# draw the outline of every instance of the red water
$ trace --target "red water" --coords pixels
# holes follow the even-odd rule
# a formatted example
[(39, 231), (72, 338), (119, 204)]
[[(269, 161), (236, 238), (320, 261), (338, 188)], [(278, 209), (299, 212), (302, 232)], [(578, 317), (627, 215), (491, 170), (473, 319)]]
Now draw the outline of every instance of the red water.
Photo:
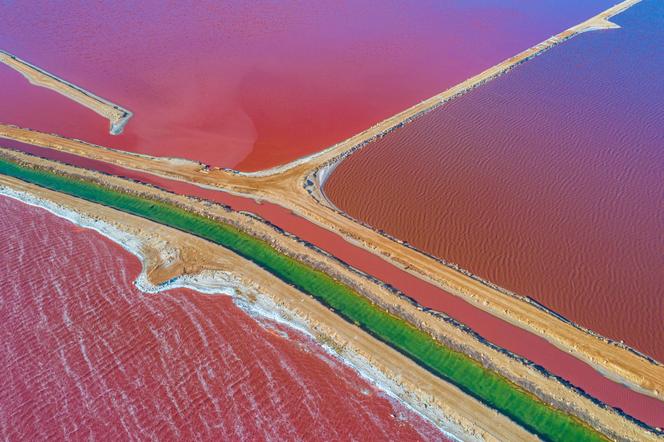
[(184, 440), (217, 440), (228, 438), (243, 440), (373, 440), (377, 439), (418, 440), (443, 439), (433, 427), (399, 405), (391, 402), (352, 370), (324, 353), (319, 346), (300, 334), (266, 321), (259, 323), (240, 310), (229, 297), (204, 295), (181, 289), (150, 295), (139, 292), (131, 283), (139, 271), (139, 261), (113, 243), (91, 231), (74, 227), (69, 222), (6, 197), (0, 197), (0, 242), (3, 254), (0, 263), (0, 339), (4, 351), (0, 352), (0, 434), (6, 440), (86, 439), (119, 440), (137, 439)]
[(583, 34), (370, 145), (341, 164), (325, 186), (326, 193), (339, 208), (368, 223), (517, 293), (528, 295), (574, 321), (664, 361), (664, 236), (663, 206), (664, 196), (664, 82), (664, 45), (664, 3), (655, 1), (641, 3), (614, 19), (624, 29)]
[(461, 299), (394, 266), (370, 252), (350, 244), (336, 234), (314, 224), (277, 205), (231, 195), (224, 192), (201, 188), (190, 184), (161, 178), (58, 152), (13, 142), (13, 147), (29, 152), (147, 183), (181, 194), (194, 196), (227, 205), (238, 211), (246, 211), (257, 214), (279, 227), (317, 246), (359, 270), (375, 277), (401, 291), (417, 301), (420, 305), (445, 313), (471, 328), (490, 342), (528, 359), (577, 386), (596, 398), (612, 406), (622, 409), (629, 414), (653, 426), (664, 426), (664, 403), (655, 399), (641, 395), (622, 385), (611, 381), (588, 365), (560, 350), (545, 340), (474, 307)]
[(22, 3), (0, 3), (0, 47), (135, 112), (121, 137), (108, 135), (108, 121), (48, 90), (34, 88), (8, 67), (0, 66), (0, 120), (113, 147), (159, 155), (187, 157), (222, 166), (253, 170), (281, 164), (331, 145), (593, 15), (615, 3), (610, 0), (471, 1), (435, 0), (412, 2), (362, 0), (350, 2), (288, 1), (170, 3), (168, 7), (154, 0), (137, 3), (127, 0), (90, 5), (86, 2), (45, 3), (26, 12)]
[[(444, 89), (517, 52), (606, 8), (611, 1), (596, 0), (580, 3), (571, 0), (532, 2), (422, 2), (402, 4), (364, 1), (329, 6), (324, 4), (266, 3), (250, 7), (230, 2), (189, 7), (178, 3), (163, 10), (150, 2), (89, 6), (70, 4), (66, 7), (45, 5), (29, 14), (17, 13), (17, 5), (0, 5), (0, 46), (134, 111), (135, 115), (122, 136), (110, 137), (106, 120), (52, 92), (30, 86), (18, 74), (0, 65), (0, 121), (58, 133), (128, 150), (197, 159), (213, 164), (252, 170), (279, 164), (327, 146)], [(394, 268), (279, 208), (265, 204), (252, 209), (358, 267), (389, 281), (420, 301), (471, 324), (484, 335), (536, 360), (596, 395), (651, 423), (661, 416), (658, 405), (606, 380), (588, 367), (528, 335), (518, 340), (518, 330), (486, 317), (432, 286), (422, 286)], [(254, 206), (251, 202), (218, 194), (209, 198), (231, 201), (236, 208)]]

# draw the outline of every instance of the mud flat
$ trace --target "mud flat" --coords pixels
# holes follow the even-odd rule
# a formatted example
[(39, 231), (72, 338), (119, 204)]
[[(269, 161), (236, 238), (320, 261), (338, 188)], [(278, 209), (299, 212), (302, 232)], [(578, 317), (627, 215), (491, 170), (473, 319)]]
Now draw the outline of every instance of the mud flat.
[(56, 92), (90, 109), (103, 117), (108, 119), (110, 124), (109, 132), (113, 135), (117, 135), (123, 132), (124, 127), (132, 116), (130, 111), (122, 107), (81, 88), (5, 51), (0, 50), (0, 61), (21, 74), (33, 85), (46, 88)]
[[(8, 153), (4, 155), (25, 163), (72, 174), (76, 177), (97, 180), (107, 187), (122, 189), (158, 201), (166, 201), (188, 210), (202, 213), (246, 231), (267, 242), (282, 253), (292, 256), (312, 267), (328, 274), (367, 297), (378, 306), (414, 324), (451, 348), (470, 355), (476, 360), (541, 398), (546, 402), (575, 415), (616, 439), (656, 439), (657, 435), (643, 426), (625, 418), (618, 412), (595, 401), (536, 367), (488, 344), (475, 334), (446, 317), (423, 311), (411, 300), (400, 296), (391, 289), (355, 271), (347, 265), (321, 253), (309, 245), (282, 233), (253, 216), (229, 211), (224, 207), (195, 200), (117, 178), (66, 166), (20, 154)], [(195, 258), (191, 262), (195, 269)]]

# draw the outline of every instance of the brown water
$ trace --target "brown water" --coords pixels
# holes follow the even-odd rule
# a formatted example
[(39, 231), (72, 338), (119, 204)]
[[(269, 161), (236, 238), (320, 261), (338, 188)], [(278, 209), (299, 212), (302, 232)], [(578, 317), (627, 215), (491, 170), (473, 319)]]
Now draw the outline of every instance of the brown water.
[(652, 426), (664, 427), (664, 403), (631, 390), (625, 385), (611, 381), (586, 363), (559, 349), (545, 339), (491, 315), (459, 298), (396, 267), (373, 253), (349, 243), (335, 233), (327, 230), (296, 215), (289, 210), (273, 204), (236, 196), (220, 191), (198, 187), (192, 184), (156, 177), (146, 173), (138, 172), (52, 150), (44, 149), (6, 140), (3, 144), (49, 158), (150, 184), (180, 194), (193, 196), (226, 205), (237, 211), (245, 211), (256, 214), (273, 224), (322, 249), (344, 262), (367, 274), (371, 275), (401, 291), (424, 307), (443, 312), (472, 329), (488, 341), (529, 360), (578, 387), (594, 397), (611, 406), (619, 408), (628, 414)]
[(377, 141), (344, 161), (326, 184), (326, 193), (339, 208), (432, 254), (457, 264), (512, 291), (530, 296), (575, 321), (612, 338), (620, 340), (664, 361), (664, 267), (664, 132), (661, 125), (664, 118), (664, 44), (664, 3), (648, 0), (613, 19), (624, 29), (583, 34)]

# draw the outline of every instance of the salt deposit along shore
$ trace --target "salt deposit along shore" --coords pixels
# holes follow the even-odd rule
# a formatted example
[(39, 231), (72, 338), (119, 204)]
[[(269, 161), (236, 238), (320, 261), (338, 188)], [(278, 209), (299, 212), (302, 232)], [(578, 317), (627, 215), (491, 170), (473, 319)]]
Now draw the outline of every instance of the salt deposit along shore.
[(124, 127), (132, 116), (132, 112), (118, 105), (96, 95), (24, 60), (14, 55), (0, 49), (0, 62), (15, 70), (24, 76), (31, 84), (49, 89), (58, 93), (92, 110), (103, 117), (108, 119), (110, 124), (109, 132), (113, 135), (117, 135), (123, 132)]
[[(308, 222), (273, 204), (257, 203), (245, 198), (234, 197), (223, 192), (209, 190), (173, 180), (157, 179), (146, 174), (138, 174), (128, 170), (99, 163), (91, 165), (87, 162), (84, 166), (115, 175), (126, 176), (183, 195), (188, 195), (230, 206), (237, 210), (259, 215), (284, 231), (291, 232), (306, 242), (322, 248), (330, 255), (345, 262), (377, 280), (391, 285), (417, 301), (424, 308), (445, 312), (479, 332), (485, 339), (549, 369), (551, 362), (556, 366), (548, 370), (565, 379), (606, 403), (624, 410), (629, 414), (654, 426), (660, 426), (663, 405), (660, 401), (629, 390), (626, 386), (612, 382), (590, 366), (577, 360), (571, 355), (563, 352), (542, 338), (492, 316), (471, 306), (464, 301), (435, 286), (425, 282), (365, 250), (342, 241), (338, 235)], [(463, 304), (460, 310), (448, 310), (452, 304)], [(77, 157), (68, 156), (66, 160), (76, 164)], [(433, 298), (435, 304), (429, 304)]]
[(0, 176), (0, 194), (47, 210), (80, 226), (94, 230), (118, 243), (141, 260), (143, 269), (135, 283), (141, 290), (152, 293), (179, 287), (190, 288), (203, 293), (228, 294), (236, 298), (239, 305), (252, 314), (263, 315), (308, 333), (340, 359), (353, 367), (392, 396), (402, 401), (435, 424), (449, 436), (463, 440), (504, 440), (509, 437), (518, 440), (533, 440), (532, 436), (515, 424), (462, 392), (455, 387), (440, 380), (388, 347), (360, 331), (315, 301), (282, 282), (254, 264), (221, 247), (176, 230), (109, 208), (45, 189), (8, 177)]
[(477, 279), (447, 264), (425, 255), (397, 241), (358, 223), (337, 211), (327, 203), (321, 190), (327, 171), (346, 156), (375, 138), (383, 135), (423, 113), (508, 70), (572, 36), (590, 30), (614, 28), (608, 18), (637, 2), (629, 0), (508, 60), (463, 83), (323, 152), (279, 168), (252, 174), (243, 174), (232, 171), (213, 169), (194, 162), (154, 158), (110, 150), (77, 141), (9, 126), (0, 128), (4, 137), (40, 146), (56, 149), (173, 179), (194, 183), (202, 187), (217, 188), (237, 194), (275, 203), (287, 208), (308, 220), (338, 234), (351, 243), (373, 253), (407, 272), (449, 291), (485, 311), (545, 338), (563, 350), (589, 363), (611, 378), (626, 383), (636, 390), (661, 398), (663, 373), (661, 365), (640, 355), (625, 347), (606, 340), (561, 319), (537, 305)]
[[(22, 163), (96, 181), (108, 187), (120, 189), (171, 203), (195, 212), (211, 216), (267, 241), (280, 252), (293, 256), (347, 284), (382, 307), (420, 327), (449, 346), (470, 355), (475, 359), (541, 398), (546, 402), (573, 414), (614, 439), (623, 440), (658, 439), (656, 433), (591, 399), (566, 384), (520, 359), (491, 345), (465, 328), (443, 316), (424, 311), (410, 300), (400, 296), (394, 290), (307, 244), (270, 226), (254, 216), (231, 211), (222, 206), (166, 192), (153, 187), (17, 153), (3, 151), (3, 156)], [(294, 296), (287, 310), (298, 312), (306, 305), (337, 318), (342, 324), (328, 328), (315, 321), (305, 321), (316, 336), (326, 341), (332, 337), (335, 347), (344, 352), (356, 345), (367, 345), (367, 337), (358, 329), (342, 320), (320, 304), (246, 261), (228, 252), (220, 253), (224, 249), (186, 234), (114, 210), (49, 191), (9, 178), (2, 178), (2, 184), (15, 190), (28, 189), (32, 195), (42, 199), (47, 195), (69, 201), (75, 211), (106, 223), (110, 220), (120, 223), (127, 219), (136, 219), (133, 237), (143, 238), (139, 243), (154, 243), (143, 252), (145, 265), (151, 284), (158, 285), (185, 275), (184, 282), (203, 272), (220, 271), (225, 273), (221, 281), (235, 290), (241, 289), (228, 283), (230, 273), (236, 278), (245, 278), (242, 287), (256, 287), (251, 283), (270, 288), (258, 291), (270, 296), (272, 290), (282, 287)], [(438, 404), (450, 421), (477, 435), (501, 437), (495, 433), (506, 424), (484, 421), (480, 416), (497, 416), (496, 412), (485, 409), (478, 417), (474, 414), (479, 403), (471, 399), (472, 410), (462, 401), (449, 400), (442, 390), (434, 392), (430, 389), (442, 382), (397, 352), (385, 352), (381, 343), (378, 348), (362, 353), (373, 366), (386, 355), (396, 358), (397, 376), (404, 390), (426, 399), (427, 404)], [(405, 381), (418, 373), (426, 373), (434, 380), (431, 387), (420, 379), (412, 383), (415, 389), (411, 390)], [(235, 261), (223, 261), (224, 265), (218, 265), (219, 256), (233, 256)], [(476, 422), (481, 427), (467, 426), (465, 419)], [(514, 439), (517, 434), (505, 429), (508, 439)], [(202, 278), (196, 284), (203, 284), (211, 278)], [(462, 413), (466, 418), (449, 417)], [(296, 315), (308, 319), (310, 313)], [(462, 393), (457, 388), (445, 383), (458, 393)], [(17, 183), (27, 187), (16, 189)], [(335, 339), (340, 336), (344, 339), (340, 343)]]
[(523, 62), (579, 33), (591, 30), (616, 28), (608, 19), (639, 1), (631, 0), (621, 3), (594, 17), (555, 36), (446, 91), (399, 114), (325, 151), (281, 167), (257, 173), (245, 174), (227, 170), (213, 169), (191, 161), (151, 157), (118, 151), (56, 136), (5, 125), (0, 127), (1, 137), (58, 150), (173, 179), (184, 181), (211, 188), (219, 188), (232, 193), (278, 204), (314, 223), (338, 234), (350, 243), (368, 250), (405, 271), (461, 297), (476, 307), (544, 338), (562, 350), (588, 363), (615, 381), (626, 384), (638, 391), (660, 398), (664, 391), (664, 366), (618, 343), (613, 342), (558, 317), (541, 306), (478, 279), (457, 268), (411, 248), (349, 218), (328, 203), (322, 191), (325, 178), (331, 169), (341, 160), (376, 137), (382, 136), (412, 119), (501, 74)]

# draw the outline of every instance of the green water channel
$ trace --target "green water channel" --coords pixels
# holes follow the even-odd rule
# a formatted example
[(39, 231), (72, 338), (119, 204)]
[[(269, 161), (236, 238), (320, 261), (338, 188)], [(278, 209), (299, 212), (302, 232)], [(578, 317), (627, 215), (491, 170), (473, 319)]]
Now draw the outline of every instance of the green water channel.
[(222, 222), (210, 219), (171, 204), (111, 189), (89, 181), (68, 177), (49, 171), (23, 166), (0, 157), (0, 173), (46, 188), (64, 193), (126, 212), (187, 232), (220, 245), (255, 263), (277, 277), (316, 299), (343, 317), (410, 358), (432, 373), (449, 382), (498, 411), (545, 440), (593, 441), (607, 439), (580, 420), (548, 405), (500, 375), (487, 369), (471, 358), (447, 347), (412, 325), (380, 308), (352, 289), (320, 271), (312, 268), (278, 251), (265, 242)]

